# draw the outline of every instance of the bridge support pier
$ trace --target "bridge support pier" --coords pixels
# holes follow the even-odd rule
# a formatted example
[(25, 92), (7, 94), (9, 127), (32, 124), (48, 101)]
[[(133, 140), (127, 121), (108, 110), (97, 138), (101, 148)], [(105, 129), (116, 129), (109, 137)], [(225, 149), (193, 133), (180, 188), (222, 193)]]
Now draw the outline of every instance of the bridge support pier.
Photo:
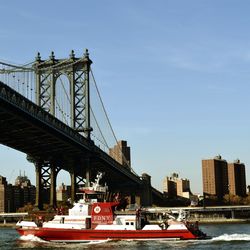
[(151, 206), (152, 204), (152, 193), (151, 188), (152, 190), (151, 185), (151, 176), (147, 175), (149, 174), (143, 173), (142, 176), (143, 183), (142, 190), (141, 201), (141, 205), (146, 206)]
[(41, 171), (42, 165), (39, 163), (35, 163), (36, 180), (36, 200), (35, 205), (40, 211), (42, 208), (42, 190), (41, 175)]
[(85, 161), (85, 176), (86, 180), (85, 187), (89, 187), (90, 186), (91, 170), (90, 158), (87, 158)]
[[(43, 203), (45, 202), (49, 202), (49, 206), (56, 207), (56, 178), (58, 173), (60, 169), (54, 165), (48, 162), (40, 163), (42, 162), (37, 162), (36, 164), (35, 162), (36, 180), (36, 201), (35, 205), (40, 211), (43, 207)], [(49, 194), (47, 190), (51, 190)], [(48, 194), (49, 196), (49, 201), (48, 198)]]
[(74, 170), (73, 169), (70, 173), (71, 181), (71, 204), (73, 204), (75, 202), (76, 198), (76, 174)]
[(55, 208), (56, 206), (56, 180), (57, 174), (58, 172), (56, 167), (55, 166), (51, 166), (50, 171), (50, 206)]

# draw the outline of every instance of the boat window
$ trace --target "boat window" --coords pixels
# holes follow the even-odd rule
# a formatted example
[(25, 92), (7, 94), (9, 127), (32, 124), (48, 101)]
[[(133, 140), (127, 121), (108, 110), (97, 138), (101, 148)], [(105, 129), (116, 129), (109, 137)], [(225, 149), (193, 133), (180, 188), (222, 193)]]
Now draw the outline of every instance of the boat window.
[(126, 222), (126, 225), (129, 225), (129, 222)]
[(120, 218), (117, 218), (116, 221), (117, 225), (122, 225), (123, 224)]
[(131, 225), (134, 225), (134, 222), (131, 222)]

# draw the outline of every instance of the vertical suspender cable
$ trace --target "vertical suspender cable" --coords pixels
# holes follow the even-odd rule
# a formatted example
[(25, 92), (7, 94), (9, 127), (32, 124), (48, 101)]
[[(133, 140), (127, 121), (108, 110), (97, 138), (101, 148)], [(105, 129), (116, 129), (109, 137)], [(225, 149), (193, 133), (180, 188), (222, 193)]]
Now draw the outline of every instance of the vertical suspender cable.
[(122, 154), (123, 160), (124, 158), (127, 165), (131, 170), (133, 173), (137, 175), (130, 165), (129, 164), (126, 158), (122, 152), (122, 151), (118, 143), (118, 141), (115, 135), (114, 131), (112, 127), (109, 119), (105, 108), (103, 102), (98, 88), (96, 83), (95, 78), (93, 74), (91, 67), (90, 69), (91, 75), (93, 79), (94, 85), (95, 87), (99, 98), (105, 115), (108, 122), (110, 128), (117, 144)]

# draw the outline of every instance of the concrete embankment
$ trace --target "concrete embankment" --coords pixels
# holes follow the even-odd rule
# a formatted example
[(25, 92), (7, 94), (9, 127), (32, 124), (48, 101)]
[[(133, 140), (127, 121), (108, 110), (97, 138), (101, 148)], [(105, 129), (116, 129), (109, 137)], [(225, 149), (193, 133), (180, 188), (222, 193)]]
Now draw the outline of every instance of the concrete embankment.
[(0, 227), (3, 228), (1, 227), (11, 228), (15, 228), (16, 223), (0, 223)]
[(225, 218), (204, 218), (200, 219), (196, 219), (198, 220), (192, 219), (188, 221), (194, 222), (197, 221), (201, 224), (221, 224), (226, 223), (224, 224), (231, 223), (250, 223), (250, 219), (237, 219), (227, 218), (229, 219)]

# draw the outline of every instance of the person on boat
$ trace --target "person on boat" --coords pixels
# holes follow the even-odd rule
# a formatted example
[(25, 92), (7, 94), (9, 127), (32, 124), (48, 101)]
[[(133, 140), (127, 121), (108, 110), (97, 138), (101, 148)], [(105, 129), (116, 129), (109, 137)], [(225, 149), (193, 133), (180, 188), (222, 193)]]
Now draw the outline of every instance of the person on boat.
[(63, 212), (64, 208), (61, 206), (60, 208), (56, 208), (57, 214), (58, 215), (63, 215), (64, 214), (64, 210)]
[(39, 215), (37, 219), (37, 223), (36, 223), (38, 227), (42, 227), (44, 221), (44, 217), (40, 215)]

